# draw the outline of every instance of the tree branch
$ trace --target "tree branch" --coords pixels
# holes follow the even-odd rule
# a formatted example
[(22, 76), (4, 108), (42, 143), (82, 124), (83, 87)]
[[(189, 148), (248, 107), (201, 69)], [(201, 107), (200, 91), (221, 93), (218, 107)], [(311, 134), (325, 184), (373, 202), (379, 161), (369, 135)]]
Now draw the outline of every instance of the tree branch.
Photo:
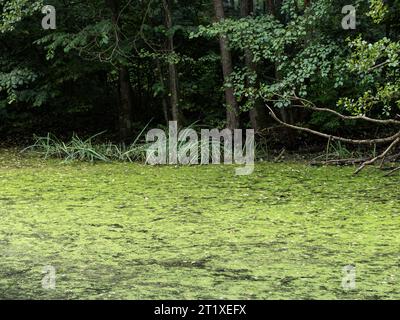
[(376, 157), (365, 162), (356, 170), (354, 174), (358, 174), (361, 170), (363, 170), (365, 166), (369, 165), (374, 164), (377, 160), (382, 159), (388, 154), (391, 149), (400, 142), (400, 137), (399, 137), (391, 143), (391, 144), (383, 153)]
[(315, 104), (308, 100), (298, 97), (295, 94), (294, 98), (302, 103), (301, 105), (292, 105), (295, 107), (303, 107), (314, 111), (325, 112), (331, 113), (345, 120), (362, 120), (379, 124), (389, 124), (400, 125), (400, 121), (394, 119), (390, 119), (384, 120), (371, 118), (366, 116), (346, 116), (334, 110), (327, 108), (320, 108), (315, 106)]
[(319, 132), (311, 129), (289, 124), (283, 121), (277, 117), (275, 113), (270, 106), (266, 104), (272, 118), (274, 119), (282, 125), (289, 128), (310, 133), (324, 138), (329, 139), (335, 140), (348, 143), (360, 145), (364, 145), (381, 144), (391, 142), (399, 138), (400, 136), (400, 131), (394, 135), (389, 137), (374, 139), (359, 139), (361, 140), (345, 138), (331, 135)]

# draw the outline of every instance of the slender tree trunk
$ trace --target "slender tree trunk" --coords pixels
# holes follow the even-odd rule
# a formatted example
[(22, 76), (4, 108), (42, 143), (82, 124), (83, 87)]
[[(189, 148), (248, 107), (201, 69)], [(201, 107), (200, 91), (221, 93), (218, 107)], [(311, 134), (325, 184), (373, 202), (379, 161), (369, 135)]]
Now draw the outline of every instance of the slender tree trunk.
[[(266, 127), (267, 119), (267, 114), (266, 110), (263, 106), (259, 100), (255, 102), (255, 106), (249, 111), (249, 115), (252, 127), (256, 131), (254, 132), (259, 132)], [(250, 16), (254, 12), (254, 7), (253, 0), (241, 0), (241, 16), (244, 17)], [(245, 52), (245, 63), (247, 68), (257, 74), (258, 69), (258, 65), (253, 62), (253, 55), (250, 50), (246, 49)]]
[[(168, 108), (168, 104), (164, 93), (161, 98), (162, 99), (162, 103), (164, 118), (166, 122), (167, 127), (168, 126), (169, 120)], [(165, 90), (165, 84), (163, 76), (163, 72), (161, 64), (159, 60), (157, 59), (156, 61), (157, 65), (157, 69), (156, 71), (158, 74), (159, 80), (161, 85)]]
[[(129, 70), (126, 66), (120, 65), (119, 68), (119, 106), (118, 110), (119, 114), (118, 119), (118, 123), (120, 138), (122, 141), (126, 141), (130, 138), (132, 131), (132, 124), (133, 102), (133, 96), (132, 87), (129, 74)], [(119, 0), (106, 0), (106, 5), (111, 9), (112, 13), (112, 21), (116, 29), (116, 37), (115, 41), (118, 43), (120, 40), (121, 35), (119, 30), (121, 25), (121, 22), (119, 14)]]
[(133, 96), (128, 67), (122, 66), (120, 67), (119, 76), (120, 102), (119, 111), (119, 126), (120, 136), (121, 140), (126, 141), (131, 137), (132, 131), (132, 120), (133, 100)]
[(274, 0), (266, 0), (267, 13), (268, 12), (270, 14), (275, 15), (275, 9)]
[[(178, 88), (178, 75), (177, 71), (176, 64), (172, 62), (168, 62), (169, 85), (170, 95), (170, 99), (172, 114), (172, 120), (177, 121), (179, 126), (181, 119), (181, 115), (179, 103)], [(168, 31), (171, 32), (173, 26), (171, 9), (172, 7), (172, 0), (162, 0), (164, 9), (165, 17), (165, 24)], [(174, 38), (173, 34), (169, 34), (167, 42), (167, 49), (169, 54), (173, 54), (175, 50), (174, 45)]]
[[(232, 129), (239, 128), (239, 110), (237, 102), (235, 98), (233, 88), (225, 88), (225, 96), (227, 108), (227, 128)], [(231, 51), (230, 52), (228, 40), (225, 35), (220, 35), (220, 47), (223, 73), (224, 81), (227, 81), (229, 77), (233, 72)], [(214, 8), (217, 21), (222, 21), (225, 17), (224, 9), (222, 0), (213, 0)]]

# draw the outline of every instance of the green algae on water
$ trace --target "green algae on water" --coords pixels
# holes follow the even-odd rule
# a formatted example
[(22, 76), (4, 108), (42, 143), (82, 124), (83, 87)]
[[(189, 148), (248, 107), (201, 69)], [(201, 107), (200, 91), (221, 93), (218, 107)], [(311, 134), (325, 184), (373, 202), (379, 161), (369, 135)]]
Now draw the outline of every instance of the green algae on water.
[[(62, 164), (55, 160), (21, 159), (2, 152), (0, 156), (0, 299), (7, 299), (237, 299), (400, 299), (400, 241), (399, 176), (384, 178), (372, 168), (355, 177), (351, 175), (353, 168), (316, 168), (301, 164), (256, 164), (254, 175), (235, 176), (232, 166), (153, 167), (136, 164), (88, 164), (82, 163)], [(342, 287), (343, 268), (348, 265), (356, 266), (356, 289), (348, 290)], [(56, 286), (53, 291), (42, 287), (45, 266), (53, 266), (56, 271)]]

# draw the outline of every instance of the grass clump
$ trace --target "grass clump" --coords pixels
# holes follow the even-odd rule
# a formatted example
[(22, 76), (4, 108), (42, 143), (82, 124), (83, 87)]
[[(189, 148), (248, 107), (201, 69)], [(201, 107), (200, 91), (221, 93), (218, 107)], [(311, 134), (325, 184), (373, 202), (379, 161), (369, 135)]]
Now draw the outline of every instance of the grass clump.
[[(53, 158), (62, 159), (66, 162), (74, 161), (91, 162), (111, 162), (115, 161), (124, 162), (148, 162), (148, 150), (152, 142), (146, 142), (142, 135), (148, 126), (146, 126), (135, 139), (131, 144), (117, 144), (110, 142), (100, 143), (96, 143), (96, 138), (103, 134), (104, 132), (99, 133), (86, 139), (80, 138), (77, 134), (73, 134), (71, 140), (67, 142), (62, 141), (53, 134), (49, 133), (45, 136), (40, 136), (34, 135), (34, 143), (21, 152), (30, 151), (35, 153), (46, 159)], [(201, 134), (199, 134), (200, 128), (196, 128), (192, 125), (184, 129), (180, 133), (184, 136), (189, 136), (192, 129), (197, 131), (199, 139), (196, 141), (178, 139), (176, 144), (177, 154), (188, 155), (190, 164), (201, 163), (202, 151), (209, 148), (209, 161), (212, 162), (212, 149), (216, 146), (212, 146), (211, 140), (207, 141), (200, 140)], [(217, 145), (222, 159), (226, 156), (223, 141), (220, 141)], [(165, 151), (168, 156), (170, 145), (170, 137), (167, 136), (165, 141), (166, 147)]]
[(86, 139), (82, 139), (76, 134), (74, 134), (69, 142), (63, 142), (54, 135), (50, 133), (43, 137), (34, 135), (34, 143), (22, 151), (32, 151), (40, 155), (46, 159), (51, 158), (57, 158), (62, 159), (66, 162), (73, 161), (96, 162), (96, 161), (105, 162), (117, 161), (130, 162), (140, 162), (146, 160), (146, 150), (147, 146), (144, 144), (139, 144), (140, 134), (133, 143), (128, 145), (122, 144), (115, 144), (111, 142), (101, 143), (94, 143), (95, 138), (104, 133), (97, 134)]

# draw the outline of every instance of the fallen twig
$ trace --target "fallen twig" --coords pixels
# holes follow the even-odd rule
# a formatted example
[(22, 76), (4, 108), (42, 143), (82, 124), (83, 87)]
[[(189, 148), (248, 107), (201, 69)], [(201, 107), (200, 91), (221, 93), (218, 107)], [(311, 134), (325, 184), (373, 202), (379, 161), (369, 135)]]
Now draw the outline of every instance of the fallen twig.
[(364, 162), (355, 172), (354, 174), (357, 174), (364, 169), (365, 166), (369, 165), (374, 164), (377, 160), (385, 158), (385, 157), (393, 148), (396, 145), (400, 142), (400, 138), (395, 139), (390, 145), (383, 153), (379, 155), (374, 158)]
[(351, 159), (335, 159), (324, 161), (314, 161), (310, 163), (310, 164), (314, 166), (325, 165), (352, 165), (362, 163), (368, 160), (369, 159), (363, 158), (359, 159), (353, 158)]
[(278, 162), (283, 156), (286, 151), (286, 150), (287, 149), (283, 148), (279, 155), (274, 159), (274, 162)]
[(386, 177), (391, 175), (398, 171), (400, 171), (400, 167), (399, 167), (397, 168), (396, 168), (387, 173), (385, 176)]

